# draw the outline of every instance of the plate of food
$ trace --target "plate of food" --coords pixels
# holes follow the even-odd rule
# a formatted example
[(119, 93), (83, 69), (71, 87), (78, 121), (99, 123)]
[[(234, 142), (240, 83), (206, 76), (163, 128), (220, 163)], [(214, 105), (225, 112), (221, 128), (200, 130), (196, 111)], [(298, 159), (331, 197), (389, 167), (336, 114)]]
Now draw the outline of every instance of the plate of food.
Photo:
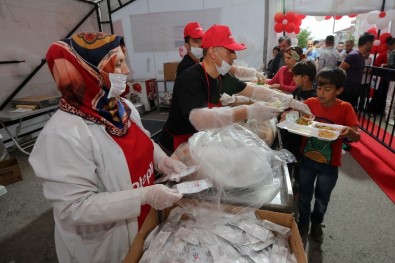
[(293, 121), (290, 119), (281, 122), (277, 124), (278, 128), (287, 129), (289, 132), (308, 137), (315, 137), (324, 140), (329, 141), (336, 140), (340, 134), (344, 126), (340, 125), (323, 123), (315, 121), (313, 117), (301, 117)]

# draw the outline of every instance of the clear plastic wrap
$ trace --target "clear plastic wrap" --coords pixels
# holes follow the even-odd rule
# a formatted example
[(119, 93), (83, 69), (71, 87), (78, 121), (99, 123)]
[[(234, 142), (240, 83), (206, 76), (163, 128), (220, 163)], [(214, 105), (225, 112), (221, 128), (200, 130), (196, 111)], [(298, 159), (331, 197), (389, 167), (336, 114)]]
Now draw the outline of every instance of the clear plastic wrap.
[(293, 155), (286, 151), (274, 151), (261, 139), (255, 134), (246, 128), (238, 124), (235, 124), (219, 129), (205, 131), (194, 134), (189, 140), (189, 148), (192, 159), (194, 163), (199, 165), (198, 176), (199, 179), (207, 179), (212, 182), (213, 188), (209, 190), (197, 194), (198, 198), (207, 199), (219, 203), (229, 203), (241, 205), (247, 207), (258, 208), (265, 204), (270, 203), (280, 190), (282, 178), (281, 166), (283, 162), (291, 162), (295, 160)]
[[(251, 262), (265, 263), (274, 262), (288, 262), (283, 261), (288, 255), (291, 259), (293, 255), (288, 245), (284, 246), (282, 242), (278, 243), (277, 241), (280, 234), (272, 231), (264, 227), (261, 220), (257, 218), (254, 213), (238, 213), (234, 211), (230, 213), (223, 207), (217, 207), (211, 203), (199, 203), (193, 201), (181, 204), (182, 207), (173, 208), (166, 221), (151, 233), (145, 242), (145, 252), (140, 262), (221, 262), (240, 262), (238, 263)], [(272, 223), (271, 228), (279, 229), (281, 233), (284, 232), (283, 226), (276, 226)]]

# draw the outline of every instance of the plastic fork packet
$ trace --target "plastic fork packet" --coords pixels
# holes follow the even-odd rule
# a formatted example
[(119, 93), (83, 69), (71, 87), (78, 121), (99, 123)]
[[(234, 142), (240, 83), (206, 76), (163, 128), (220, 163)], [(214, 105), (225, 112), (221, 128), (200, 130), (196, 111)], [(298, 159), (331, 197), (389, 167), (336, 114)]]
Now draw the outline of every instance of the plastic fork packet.
[(175, 234), (175, 237), (180, 238), (180, 239), (193, 245), (197, 245), (200, 243), (198, 238), (193, 234), (194, 230), (189, 229), (184, 227), (180, 227)]
[(259, 225), (263, 226), (265, 228), (277, 233), (286, 238), (288, 238), (291, 234), (291, 230), (290, 228), (279, 225), (267, 220), (264, 220), (259, 222)]
[(168, 181), (176, 181), (176, 182), (180, 181), (180, 179), (189, 175), (197, 171), (198, 170), (198, 166), (190, 166), (186, 168), (181, 172), (179, 173), (173, 173), (160, 178), (154, 182), (155, 184), (162, 183)]
[(243, 230), (247, 233), (257, 238), (261, 241), (265, 241), (267, 238), (269, 234), (269, 230), (266, 229), (256, 224), (249, 223), (245, 222), (241, 222), (239, 226), (239, 228)]
[(184, 194), (192, 194), (200, 192), (212, 187), (212, 185), (208, 180), (204, 179), (202, 180), (190, 181), (177, 184), (173, 187), (178, 190), (179, 193)]
[(288, 252), (287, 248), (280, 246), (276, 244), (273, 244), (271, 252), (271, 256), (270, 258), (272, 263), (282, 263), (287, 262)]

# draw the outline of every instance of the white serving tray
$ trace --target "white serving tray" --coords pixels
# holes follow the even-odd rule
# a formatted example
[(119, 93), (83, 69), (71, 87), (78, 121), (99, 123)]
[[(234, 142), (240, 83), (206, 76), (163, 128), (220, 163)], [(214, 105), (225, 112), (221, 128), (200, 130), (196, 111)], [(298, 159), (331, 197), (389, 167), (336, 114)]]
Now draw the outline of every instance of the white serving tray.
[[(277, 128), (278, 127), (282, 129), (286, 129), (290, 132), (296, 134), (308, 137), (316, 137), (322, 140), (329, 141), (336, 140), (340, 134), (340, 131), (345, 127), (341, 125), (323, 123), (314, 121), (309, 125), (300, 125), (294, 122), (287, 120), (286, 120), (277, 124)], [(330, 137), (324, 137), (320, 136), (320, 130), (333, 135), (329, 138)]]

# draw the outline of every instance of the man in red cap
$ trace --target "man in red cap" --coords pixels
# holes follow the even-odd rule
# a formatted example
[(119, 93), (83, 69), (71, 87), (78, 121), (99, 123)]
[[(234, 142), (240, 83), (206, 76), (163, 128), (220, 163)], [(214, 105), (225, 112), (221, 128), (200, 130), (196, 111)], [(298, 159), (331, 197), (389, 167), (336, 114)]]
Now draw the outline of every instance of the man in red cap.
[(184, 31), (184, 39), (185, 41), (184, 46), (187, 50), (187, 54), (183, 58), (179, 64), (177, 68), (177, 76), (186, 69), (200, 62), (200, 60), (203, 56), (203, 51), (201, 47), (202, 39), (204, 32), (202, 26), (197, 22), (190, 22), (185, 26)]
[[(251, 105), (245, 105), (233, 108), (227, 107), (221, 107), (219, 99), (224, 91), (223, 90), (222, 79), (220, 75), (226, 75), (237, 56), (235, 51), (245, 50), (246, 46), (235, 41), (229, 28), (224, 25), (213, 25), (204, 34), (202, 39), (203, 59), (200, 63), (186, 69), (183, 73), (178, 75), (175, 81), (172, 100), (168, 118), (162, 132), (160, 143), (164, 150), (171, 153), (182, 143), (187, 141), (189, 137), (199, 130), (203, 130), (222, 127), (245, 119), (268, 120), (278, 115), (281, 111), (280, 109), (268, 106), (263, 103), (258, 102)], [(240, 81), (239, 85), (234, 86), (233, 90), (230, 95), (238, 93), (245, 89), (246, 83)]]

